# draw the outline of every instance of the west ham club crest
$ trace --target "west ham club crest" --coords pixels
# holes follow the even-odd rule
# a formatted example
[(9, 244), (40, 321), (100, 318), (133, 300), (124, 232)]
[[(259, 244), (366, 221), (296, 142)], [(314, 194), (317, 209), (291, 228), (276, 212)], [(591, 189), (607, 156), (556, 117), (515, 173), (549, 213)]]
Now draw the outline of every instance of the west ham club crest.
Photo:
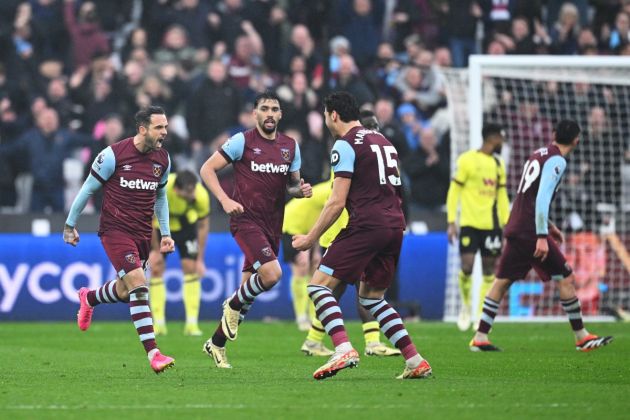
[(289, 160), (290, 162), (290, 150), (286, 148), (281, 148), (281, 155), (284, 160), (288, 162)]
[(153, 164), (153, 173), (155, 177), (160, 177), (162, 174), (162, 166), (158, 164)]

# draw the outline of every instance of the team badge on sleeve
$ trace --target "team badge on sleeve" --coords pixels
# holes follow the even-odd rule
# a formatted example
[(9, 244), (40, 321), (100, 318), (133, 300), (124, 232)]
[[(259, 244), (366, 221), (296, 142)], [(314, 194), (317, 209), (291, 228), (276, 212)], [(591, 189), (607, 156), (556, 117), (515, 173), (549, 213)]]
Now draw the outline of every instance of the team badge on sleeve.
[(153, 164), (153, 173), (155, 177), (160, 177), (162, 174), (162, 166), (158, 164)]
[(288, 162), (289, 160), (290, 162), (290, 150), (286, 148), (281, 148), (281, 155), (284, 160)]

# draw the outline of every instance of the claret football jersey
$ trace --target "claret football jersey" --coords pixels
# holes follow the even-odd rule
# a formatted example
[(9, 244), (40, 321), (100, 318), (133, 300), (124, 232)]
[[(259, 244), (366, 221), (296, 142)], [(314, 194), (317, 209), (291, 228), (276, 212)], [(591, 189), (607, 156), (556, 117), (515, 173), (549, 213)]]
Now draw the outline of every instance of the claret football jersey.
[(125, 232), (135, 237), (150, 239), (152, 231), (152, 221), (157, 189), (162, 188), (166, 185), (170, 169), (170, 158), (166, 150), (161, 149), (147, 153), (142, 153), (133, 145), (133, 138), (128, 138), (104, 149), (95, 159), (91, 168), (91, 174), (103, 184), (103, 201), (101, 211), (99, 235), (112, 230)]
[(548, 231), (548, 216), (549, 208), (566, 167), (566, 161), (557, 146), (550, 144), (533, 152), (525, 163), (509, 219), (504, 231), (504, 236), (518, 238), (535, 239), (537, 235), (546, 235)]
[(348, 228), (405, 228), (405, 221), (402, 209), (401, 181), (398, 164), (398, 155), (394, 146), (378, 131), (370, 130), (361, 126), (353, 128), (334, 144), (331, 154), (331, 163), (335, 177), (351, 178), (351, 185), (346, 205), (349, 215)]
[(261, 136), (256, 128), (238, 133), (226, 141), (219, 151), (227, 160), (233, 164), (235, 175), (235, 186), (232, 199), (243, 205), (245, 212), (240, 215), (231, 217), (230, 222), (232, 231), (240, 226), (252, 225), (260, 227), (271, 235), (278, 237), (281, 233), (283, 221), (286, 189), (289, 173), (299, 171), (301, 164), (300, 150), (295, 140), (279, 132), (274, 140), (268, 140)]

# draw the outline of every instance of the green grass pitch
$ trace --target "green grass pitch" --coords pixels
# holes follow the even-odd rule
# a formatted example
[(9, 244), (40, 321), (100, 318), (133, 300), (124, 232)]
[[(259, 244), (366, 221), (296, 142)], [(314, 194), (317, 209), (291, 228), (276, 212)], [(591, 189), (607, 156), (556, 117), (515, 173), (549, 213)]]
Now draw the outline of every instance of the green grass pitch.
[[(249, 322), (242, 325), (236, 342), (228, 344), (228, 355), (234, 369), (218, 370), (201, 350), (205, 337), (183, 337), (181, 324), (170, 322), (168, 336), (159, 338), (158, 343), (165, 353), (176, 357), (176, 367), (158, 376), (151, 371), (131, 322), (106, 323), (96, 320), (88, 332), (80, 332), (74, 323), (0, 323), (0, 418), (79, 418), (84, 419), (107, 418), (246, 418), (271, 419), (434, 418), (460, 419), (471, 418), (567, 418), (630, 419), (630, 324), (589, 324), (595, 333), (615, 335), (615, 342), (604, 348), (587, 354), (575, 352), (568, 324), (497, 324), (492, 338), (505, 351), (491, 354), (470, 353), (466, 347), (471, 333), (460, 333), (453, 324), (421, 322), (407, 325), (416, 345), (433, 366), (434, 378), (418, 381), (400, 381), (393, 378), (403, 370), (401, 357), (384, 359), (362, 356), (358, 369), (348, 369), (324, 381), (313, 381), (311, 374), (325, 359), (303, 356), (299, 351), (304, 335), (291, 323), (269, 323)], [(349, 333), (358, 350), (364, 350), (359, 323), (348, 323)], [(202, 328), (209, 334), (216, 322), (204, 322)]]

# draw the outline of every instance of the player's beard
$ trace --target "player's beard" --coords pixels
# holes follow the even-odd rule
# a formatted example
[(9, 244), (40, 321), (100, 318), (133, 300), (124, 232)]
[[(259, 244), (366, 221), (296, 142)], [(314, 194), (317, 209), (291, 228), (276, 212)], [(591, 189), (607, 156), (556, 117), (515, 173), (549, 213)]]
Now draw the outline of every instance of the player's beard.
[(493, 151), (493, 153), (500, 155), (502, 151), (502, 145), (498, 145), (497, 147), (496, 145)]
[[(262, 131), (267, 134), (272, 134), (276, 131), (277, 127), (277, 123), (275, 120), (271, 119), (267, 119), (267, 120), (262, 121), (261, 125), (260, 123), (259, 125)], [(268, 121), (273, 121), (274, 124), (272, 128), (267, 128), (264, 124)]]
[(158, 136), (154, 137), (151, 137), (147, 135), (145, 139), (145, 143), (147, 150), (148, 148), (147, 152), (159, 150), (163, 144), (163, 140), (165, 140)]

